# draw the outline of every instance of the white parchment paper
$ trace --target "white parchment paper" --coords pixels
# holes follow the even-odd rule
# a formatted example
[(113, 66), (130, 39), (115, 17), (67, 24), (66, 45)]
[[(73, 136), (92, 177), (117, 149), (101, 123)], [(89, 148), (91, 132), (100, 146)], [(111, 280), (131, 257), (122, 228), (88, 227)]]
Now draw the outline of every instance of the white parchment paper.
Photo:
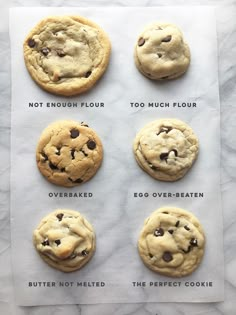
[[(223, 258), (219, 163), (220, 159), (220, 115), (218, 89), (216, 31), (214, 9), (207, 7), (180, 8), (182, 7), (128, 8), (13, 8), (10, 12), (10, 27), (12, 62), (11, 197), (12, 261), (14, 274), (16, 302), (20, 305), (47, 305), (52, 304), (150, 302), (204, 302), (219, 301), (223, 299)], [(31, 79), (24, 65), (22, 46), (25, 37), (38, 21), (49, 15), (74, 15), (82, 15), (98, 23), (109, 35), (112, 45), (112, 53), (109, 68), (103, 77), (93, 89), (85, 94), (70, 99), (49, 94), (40, 89)], [(207, 243), (204, 259), (201, 265), (192, 275), (179, 279), (173, 279), (155, 274), (144, 266), (137, 252), (137, 241), (145, 218), (156, 209), (168, 205), (181, 207), (194, 213), (200, 220), (205, 230)], [(52, 122), (60, 119), (73, 119), (86, 122), (99, 134), (104, 146), (104, 161), (102, 167), (93, 179), (79, 187), (68, 189), (55, 186), (46, 181), (40, 174), (35, 164), (35, 150), (39, 136), (44, 128)], [(197, 161), (189, 173), (178, 182), (170, 183), (155, 181), (138, 167), (132, 152), (132, 145), (135, 135), (147, 122), (164, 117), (181, 118), (193, 128), (200, 141), (200, 153)], [(45, 215), (59, 207), (79, 210), (93, 224), (97, 237), (97, 248), (93, 259), (81, 270), (68, 274), (55, 270), (44, 263), (34, 249), (32, 242), (32, 232)], [(192, 59), (188, 73), (177, 80), (160, 84), (149, 80), (141, 75), (134, 65), (133, 50), (136, 39), (146, 24), (158, 20), (167, 21), (177, 24), (182, 30), (191, 50)], [(78, 108), (59, 107), (55, 108), (46, 107), (47, 102), (78, 102)], [(92, 197), (60, 197), (59, 193), (92, 193)], [(103, 102), (105, 107), (95, 108), (80, 106), (82, 102)], [(148, 102), (160, 103), (164, 102), (169, 103), (169, 107), (148, 108)], [(172, 102), (187, 103), (196, 103), (196, 107), (173, 107)], [(29, 108), (31, 102), (43, 103), (42, 107)], [(130, 103), (145, 103), (145, 107), (131, 107)], [(185, 193), (195, 193), (199, 196), (188, 197)], [(172, 193), (176, 196), (168, 197), (163, 193)], [(178, 197), (178, 193), (184, 193), (186, 197)]]

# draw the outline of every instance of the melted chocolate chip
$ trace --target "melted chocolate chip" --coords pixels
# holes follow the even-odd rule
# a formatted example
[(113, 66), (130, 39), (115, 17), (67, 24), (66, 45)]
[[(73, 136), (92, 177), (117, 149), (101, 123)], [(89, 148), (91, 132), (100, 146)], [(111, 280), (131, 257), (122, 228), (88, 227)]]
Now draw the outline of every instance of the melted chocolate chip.
[(79, 130), (75, 129), (72, 129), (70, 132), (71, 136), (72, 139), (73, 137), (73, 139), (78, 137), (80, 133)]
[(170, 42), (172, 38), (172, 37), (173, 36), (169, 35), (167, 36), (161, 40), (163, 41), (161, 42)]
[(41, 243), (43, 246), (49, 246), (49, 240), (47, 238), (45, 241)]
[(31, 48), (35, 47), (36, 43), (34, 40), (35, 39), (29, 39), (28, 42), (28, 46)]
[(85, 78), (88, 78), (92, 73), (92, 71), (88, 71), (85, 75)]
[(86, 158), (88, 155), (83, 149), (80, 150), (84, 155)]
[(187, 250), (182, 249), (184, 253), (189, 253), (191, 251), (192, 247), (190, 246), (189, 245)]
[(178, 220), (175, 225), (175, 227), (178, 227), (180, 222), (179, 220)]
[(161, 212), (165, 214), (169, 214), (169, 212)]
[(44, 162), (48, 160), (48, 156), (43, 152), (41, 154), (44, 159)]
[(162, 54), (161, 53), (157, 53), (157, 55), (160, 59), (162, 56)]
[(84, 181), (80, 178), (79, 178), (75, 180), (74, 180), (70, 178), (68, 178), (71, 182), (76, 183), (81, 183)]
[(62, 219), (64, 215), (63, 213), (60, 213), (55, 216), (57, 217), (59, 221), (62, 221)]
[(190, 228), (186, 225), (183, 227), (188, 231), (190, 231)]
[(61, 172), (65, 172), (65, 168), (61, 168), (61, 170), (60, 168)]
[(160, 155), (160, 159), (163, 160), (167, 160), (169, 153), (161, 153)]
[(155, 135), (158, 135), (163, 132), (169, 133), (167, 132), (169, 132), (174, 128), (170, 127), (162, 127), (158, 133)]
[(58, 169), (56, 165), (55, 165), (51, 162), (49, 162), (49, 167), (53, 170), (54, 170)]
[(58, 247), (61, 243), (62, 242), (58, 239), (59, 240), (55, 240), (55, 242), (57, 245)]
[(168, 233), (173, 234), (174, 230), (171, 229), (167, 231), (170, 232)]
[(178, 156), (178, 151), (174, 149), (170, 151), (173, 151), (176, 157)]
[(73, 149), (72, 148), (71, 153), (72, 160), (75, 159), (75, 149)]
[(82, 256), (87, 256), (89, 254), (87, 250), (84, 250), (81, 252)]
[(94, 150), (96, 147), (96, 142), (92, 140), (90, 140), (87, 142), (87, 146), (90, 150)]
[(196, 238), (192, 238), (190, 241), (190, 245), (194, 246), (198, 246), (198, 242)]
[(62, 50), (57, 50), (57, 55), (60, 57), (64, 57), (66, 55), (64, 51)]
[(154, 236), (158, 237), (159, 236), (163, 236), (164, 234), (164, 230), (161, 228), (159, 228), (154, 231)]
[(145, 39), (141, 37), (138, 41), (138, 46), (140, 47), (144, 45), (145, 43)]
[(41, 49), (42, 54), (45, 56), (47, 56), (50, 51), (50, 49), (46, 47), (45, 47)]
[(173, 257), (171, 253), (167, 251), (166, 252), (165, 251), (162, 257), (162, 258), (165, 262), (169, 262), (173, 260)]
[(148, 254), (150, 258), (153, 258), (153, 255), (150, 253)]

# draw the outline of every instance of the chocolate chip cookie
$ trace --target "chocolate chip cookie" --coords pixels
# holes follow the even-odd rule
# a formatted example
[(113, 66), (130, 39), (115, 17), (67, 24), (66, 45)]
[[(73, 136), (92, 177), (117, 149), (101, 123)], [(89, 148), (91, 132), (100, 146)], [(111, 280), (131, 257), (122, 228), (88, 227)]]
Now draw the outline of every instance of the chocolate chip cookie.
[(79, 269), (87, 263), (91, 258), (95, 250), (95, 234), (91, 225), (80, 213), (72, 210), (63, 209), (59, 209), (44, 217), (33, 233), (33, 242), (36, 249), (43, 260), (51, 266), (59, 270), (66, 272), (70, 272)]
[(97, 135), (87, 124), (74, 121), (58, 121), (49, 125), (43, 132), (40, 138), (36, 151), (36, 159), (38, 167), (43, 176), (52, 183), (62, 186), (69, 187), (75, 186), (87, 181), (94, 176), (102, 163), (103, 153), (102, 143)]
[(143, 261), (147, 267), (156, 272), (171, 277), (181, 277), (191, 274), (199, 265), (202, 259), (204, 253), (205, 239), (203, 228), (196, 217), (192, 213), (178, 208), (169, 207), (165, 207), (157, 210), (150, 215), (145, 221), (144, 226), (141, 232), (138, 244), (139, 253)]
[(24, 57), (26, 66), (31, 76), (37, 84), (47, 91), (53, 93), (68, 96), (79, 94), (90, 89), (103, 74), (108, 65), (111, 47), (109, 39), (105, 33), (99, 26), (83, 17), (77, 16), (55, 16), (45, 18), (33, 28), (24, 41)]
[(197, 157), (199, 145), (198, 140), (192, 129), (184, 122), (176, 119), (159, 119), (148, 124), (137, 134), (134, 143), (133, 148), (136, 160), (142, 169), (155, 179), (165, 181), (175, 181), (183, 177), (191, 167)]
[(135, 62), (138, 69), (141, 73), (150, 79), (157, 80), (167, 80), (176, 78), (185, 73), (190, 63), (190, 50), (188, 44), (184, 41), (182, 33), (178, 27), (172, 24), (155, 22), (147, 26), (139, 36), (135, 48)]

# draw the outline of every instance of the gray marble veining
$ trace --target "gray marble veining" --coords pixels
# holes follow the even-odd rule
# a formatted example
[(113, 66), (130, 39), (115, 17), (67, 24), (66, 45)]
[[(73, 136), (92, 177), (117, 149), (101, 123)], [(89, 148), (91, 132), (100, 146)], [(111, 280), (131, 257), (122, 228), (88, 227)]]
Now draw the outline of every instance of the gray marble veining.
[[(216, 315), (220, 314), (229, 315), (236, 315), (236, 276), (235, 272), (236, 264), (236, 214), (235, 209), (236, 201), (234, 197), (236, 185), (236, 138), (235, 134), (236, 128), (236, 91), (235, 87), (236, 67), (235, 61), (236, 45), (236, 24), (235, 20), (236, 0), (225, 0), (221, 1), (213, 0), (188, 1), (188, 5), (213, 5), (217, 7), (217, 19), (219, 62), (219, 78), (221, 109), (221, 142), (222, 146), (221, 161), (221, 171), (222, 195), (224, 226), (225, 283), (225, 301), (220, 303), (191, 304), (177, 303), (112, 304), (90, 305), (80, 305), (33, 307), (24, 308), (15, 306), (13, 292), (13, 282), (10, 265), (10, 222), (9, 215), (10, 207), (9, 203), (10, 163), (10, 51), (9, 45), (7, 7), (13, 6), (91, 6), (108, 5), (108, 1), (79, 1), (73, 0), (49, 1), (39, 1), (13, 0), (12, 2), (0, 1), (1, 9), (0, 15), (1, 19), (0, 30), (0, 55), (1, 59), (0, 72), (0, 139), (1, 153), (0, 176), (0, 225), (0, 308), (1, 314), (32, 315), (48, 315), (55, 314), (60, 315), (64, 314), (71, 315), (79, 314), (84, 315), (91, 315), (95, 314), (108, 315), (113, 314), (117, 315), (132, 314), (140, 315), (191, 314)], [(179, 0), (159, 1), (132, 1), (118, 0), (109, 2), (109, 5), (144, 5), (148, 6), (161, 5), (186, 5), (186, 1)]]

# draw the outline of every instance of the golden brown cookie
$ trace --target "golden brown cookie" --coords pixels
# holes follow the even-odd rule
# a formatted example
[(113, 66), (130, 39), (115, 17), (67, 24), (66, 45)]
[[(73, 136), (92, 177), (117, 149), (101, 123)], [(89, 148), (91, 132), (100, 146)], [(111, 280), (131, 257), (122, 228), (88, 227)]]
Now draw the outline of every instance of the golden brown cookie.
[(44, 177), (51, 182), (57, 185), (68, 187), (75, 186), (87, 181), (94, 176), (102, 163), (103, 153), (102, 143), (96, 133), (84, 123), (79, 123), (75, 121), (56, 121), (48, 126), (41, 135), (36, 151), (36, 157), (38, 168)]
[(26, 38), (24, 44), (24, 57), (26, 66), (31, 76), (37, 84), (47, 91), (53, 93), (67, 96), (79, 94), (90, 89), (104, 73), (108, 65), (111, 47), (109, 39), (105, 33), (99, 26), (83, 17), (77, 16), (52, 16), (44, 19), (33, 28)]

